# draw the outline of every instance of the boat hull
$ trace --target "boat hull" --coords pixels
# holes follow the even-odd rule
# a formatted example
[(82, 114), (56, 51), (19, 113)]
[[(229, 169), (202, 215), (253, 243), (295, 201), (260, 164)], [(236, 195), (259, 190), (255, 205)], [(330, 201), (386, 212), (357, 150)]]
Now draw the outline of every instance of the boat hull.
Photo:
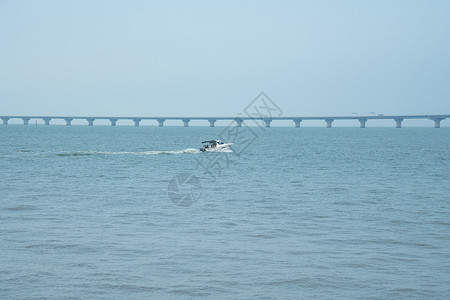
[(207, 148), (203, 147), (199, 149), (200, 151), (205, 152), (219, 152), (226, 149), (229, 149), (232, 144), (233, 143), (225, 143), (227, 144), (222, 144), (218, 145), (215, 147), (209, 147)]

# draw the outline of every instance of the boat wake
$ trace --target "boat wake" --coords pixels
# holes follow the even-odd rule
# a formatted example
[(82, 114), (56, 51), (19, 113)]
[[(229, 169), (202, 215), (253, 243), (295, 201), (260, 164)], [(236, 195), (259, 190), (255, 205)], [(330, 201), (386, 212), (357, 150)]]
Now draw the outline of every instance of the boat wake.
[(119, 152), (97, 151), (68, 151), (56, 153), (57, 156), (84, 156), (107, 155), (162, 155), (185, 154), (197, 154), (202, 152), (197, 149), (192, 148), (188, 148), (183, 150), (151, 151), (131, 152), (127, 151)]
[[(185, 154), (192, 154), (205, 153), (197, 149), (191, 148), (187, 148), (183, 150), (177, 150), (145, 151), (134, 152), (126, 151), (113, 152), (107, 151), (68, 151), (53, 153), (58, 156), (82, 156), (105, 155), (162, 155)], [(214, 151), (205, 152), (208, 153), (214, 153), (220, 152), (225, 153), (234, 152), (230, 149), (218, 149)], [(45, 153), (40, 153), (43, 154)]]

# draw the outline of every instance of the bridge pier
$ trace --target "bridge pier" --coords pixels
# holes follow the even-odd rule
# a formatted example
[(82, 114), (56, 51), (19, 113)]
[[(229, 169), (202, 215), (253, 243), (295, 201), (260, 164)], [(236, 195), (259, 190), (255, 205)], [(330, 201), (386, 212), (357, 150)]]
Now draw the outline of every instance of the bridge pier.
[(366, 123), (368, 119), (366, 118), (361, 118), (359, 119), (358, 119), (360, 123), (360, 128), (364, 128), (366, 127)]
[(327, 125), (326, 127), (328, 128), (332, 128), (332, 124), (334, 120), (335, 119), (325, 119), (325, 121)]
[(446, 118), (431, 118), (432, 121), (433, 119), (435, 126), (433, 127), (437, 128), (440, 128), (440, 122)]
[(66, 121), (66, 125), (68, 126), (72, 124), (71, 123), (73, 119), (74, 118), (65, 118), (64, 120)]
[(135, 118), (133, 119), (135, 126), (139, 126), (140, 124), (141, 119), (139, 118)]
[(394, 119), (396, 123), (396, 128), (401, 128), (402, 126), (402, 121), (405, 119), (401, 118), (396, 118)]
[(50, 125), (51, 118), (43, 118), (43, 120), (45, 123), (45, 125)]
[(93, 126), (93, 124), (95, 120), (95, 118), (88, 118), (86, 119), (88, 122), (89, 126)]
[(265, 124), (266, 129), (267, 128), (270, 127), (270, 126), (272, 119), (264, 118), (263, 120)]
[(189, 127), (189, 125), (190, 119), (182, 119), (183, 124), (184, 122), (184, 127)]
[(23, 122), (24, 125), (28, 125), (29, 123), (30, 118), (28, 117), (24, 117), (22, 118)]
[(237, 126), (238, 127), (242, 127), (243, 120), (240, 118), (235, 118), (234, 121), (236, 122)]
[(300, 128), (300, 124), (302, 121), (302, 119), (293, 119), (293, 120), (295, 124), (295, 128)]
[(215, 122), (218, 120), (212, 119), (207, 120), (209, 121), (210, 125), (210, 127), (215, 127)]
[(158, 123), (159, 123), (159, 127), (163, 127), (164, 125), (165, 119), (157, 119)]
[(1, 119), (2, 119), (4, 125), (7, 125), (10, 118), (6, 117), (2, 117)]
[(111, 122), (111, 126), (116, 126), (117, 120), (119, 119), (115, 118), (110, 118), (109, 121)]

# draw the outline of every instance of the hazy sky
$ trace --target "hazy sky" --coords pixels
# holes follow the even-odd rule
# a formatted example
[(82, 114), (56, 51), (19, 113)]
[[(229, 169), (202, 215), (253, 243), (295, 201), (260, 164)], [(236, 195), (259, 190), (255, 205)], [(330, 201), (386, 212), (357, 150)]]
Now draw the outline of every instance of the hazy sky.
[(261, 91), (265, 91), (283, 110), (285, 115), (349, 115), (355, 112), (366, 114), (370, 112), (390, 114), (450, 114), (450, 0), (330, 1), (92, 1), (36, 1), (0, 0), (0, 115), (17, 114), (128, 116), (195, 115), (236, 115)]

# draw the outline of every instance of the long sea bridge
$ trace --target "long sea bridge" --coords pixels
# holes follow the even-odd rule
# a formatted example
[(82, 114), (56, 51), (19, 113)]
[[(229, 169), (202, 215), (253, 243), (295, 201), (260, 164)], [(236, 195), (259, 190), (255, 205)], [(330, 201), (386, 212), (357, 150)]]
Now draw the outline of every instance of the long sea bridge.
[(93, 126), (95, 120), (109, 120), (112, 127), (115, 126), (119, 120), (132, 120), (136, 126), (139, 126), (141, 121), (146, 120), (156, 120), (161, 128), (166, 120), (180, 120), (185, 127), (189, 127), (189, 122), (193, 120), (205, 120), (209, 122), (210, 127), (214, 127), (217, 120), (228, 120), (236, 122), (237, 126), (241, 128), (243, 121), (262, 121), (265, 127), (270, 127), (272, 121), (283, 120), (290, 120), (294, 122), (295, 127), (299, 128), (302, 121), (315, 120), (323, 120), (327, 128), (331, 128), (334, 121), (343, 120), (358, 120), (361, 128), (365, 128), (367, 120), (372, 120), (389, 119), (395, 121), (396, 128), (401, 128), (403, 120), (410, 119), (425, 119), (433, 121), (435, 128), (440, 128), (441, 121), (450, 117), (450, 115), (368, 115), (366, 116), (333, 116), (311, 117), (245, 117), (241, 116), (235, 117), (97, 117), (75, 116), (0, 116), (4, 125), (8, 124), (10, 119), (21, 119), (24, 125), (28, 125), (31, 119), (40, 119), (44, 121), (45, 125), (50, 125), (51, 120), (60, 119), (64, 120), (67, 125), (71, 125), (72, 121), (80, 119), (86, 120), (89, 126)]

